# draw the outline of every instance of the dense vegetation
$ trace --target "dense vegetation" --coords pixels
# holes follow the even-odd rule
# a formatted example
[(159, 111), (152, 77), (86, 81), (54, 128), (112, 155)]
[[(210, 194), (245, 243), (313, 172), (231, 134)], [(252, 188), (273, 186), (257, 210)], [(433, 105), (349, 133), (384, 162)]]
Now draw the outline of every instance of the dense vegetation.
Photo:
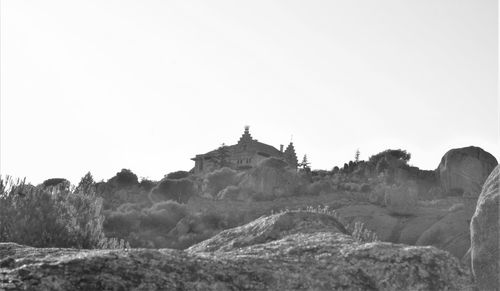
[(92, 192), (81, 191), (83, 185), (72, 191), (64, 187), (42, 185), (37, 187), (27, 184), (23, 181), (14, 181), (8, 177), (0, 180), (0, 242), (15, 242), (36, 247), (66, 247), (91, 249), (96, 248), (114, 248), (127, 246), (126, 242), (107, 238), (104, 233), (103, 228), (104, 217), (101, 212), (102, 206), (102, 199), (98, 197)]
[[(88, 248), (125, 247), (129, 242), (131, 247), (170, 248), (184, 248), (209, 237), (224, 229), (240, 225), (258, 217), (262, 212), (243, 211), (239, 209), (227, 209), (223, 211), (211, 209), (190, 209), (189, 202), (192, 197), (204, 197), (218, 201), (253, 202), (260, 201), (272, 206), (274, 200), (294, 196), (331, 196), (332, 200), (342, 200), (372, 203), (388, 208), (393, 215), (411, 215), (417, 200), (427, 197), (429, 190), (435, 183), (432, 171), (422, 171), (407, 164), (412, 156), (404, 150), (387, 150), (370, 157), (367, 161), (360, 161), (358, 151), (354, 160), (331, 170), (310, 170), (306, 156), (298, 171), (289, 168), (285, 162), (271, 158), (262, 162), (257, 168), (239, 171), (223, 167), (210, 173), (196, 176), (184, 171), (169, 173), (159, 182), (141, 178), (129, 170), (124, 168), (106, 181), (96, 182), (90, 173), (86, 174), (75, 188), (64, 178), (49, 179), (35, 187), (22, 181), (2, 180), (0, 195), (0, 241), (11, 241), (34, 246)], [(367, 240), (374, 239), (359, 225), (353, 225), (351, 231), (362, 239)]]

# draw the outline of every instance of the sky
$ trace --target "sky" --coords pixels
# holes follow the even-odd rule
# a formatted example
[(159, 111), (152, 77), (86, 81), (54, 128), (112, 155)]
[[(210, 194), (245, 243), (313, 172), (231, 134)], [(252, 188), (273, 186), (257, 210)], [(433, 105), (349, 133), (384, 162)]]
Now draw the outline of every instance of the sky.
[(39, 183), (48, 178), (65, 177), (75, 184), (89, 170), (97, 180), (107, 180), (125, 167), (140, 176), (156, 180), (175, 170), (189, 170), (195, 165), (191, 158), (225, 144), (236, 144), (246, 124), (254, 138), (277, 147), (293, 140), (299, 159), (306, 153), (314, 169), (329, 169), (353, 159), (357, 148), (363, 159), (386, 149), (403, 148), (412, 154), (411, 164), (424, 169), (435, 169), (446, 151), (474, 144), (500, 158), (498, 82), (498, 5), (496, 0), (409, 0), (207, 1), (54, 0), (36, 1), (0, 1), (0, 173)]

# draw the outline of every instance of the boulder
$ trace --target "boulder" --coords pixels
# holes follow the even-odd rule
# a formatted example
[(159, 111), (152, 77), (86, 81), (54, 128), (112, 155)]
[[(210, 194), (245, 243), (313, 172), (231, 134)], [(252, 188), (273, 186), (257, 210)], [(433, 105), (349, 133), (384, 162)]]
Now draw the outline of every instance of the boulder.
[(400, 218), (391, 216), (387, 209), (375, 205), (367, 204), (359, 204), (344, 207), (334, 210), (345, 223), (352, 224), (356, 222), (362, 222), (366, 228), (376, 233), (378, 238), (382, 241), (390, 241), (394, 242), (393, 237), (400, 223)]
[(442, 158), (437, 170), (441, 187), (448, 193), (455, 193), (455, 195), (460, 195), (478, 197), (482, 186), (488, 176), (498, 163), (495, 157), (489, 153), (478, 147), (471, 146), (463, 148), (453, 149), (447, 152)]
[(399, 235), (397, 242), (407, 244), (414, 245), (422, 234), (423, 233), (442, 218), (446, 214), (445, 211), (438, 209), (420, 207), (416, 214), (408, 219), (402, 229)]
[(281, 239), (292, 234), (305, 233), (327, 232), (349, 234), (344, 227), (336, 218), (331, 215), (326, 214), (296, 211), (291, 211), (260, 218), (243, 226), (223, 231), (217, 235), (189, 248), (189, 251), (205, 252), (222, 251), (228, 251), (230, 250)]
[(415, 244), (419, 237), (427, 230), (446, 215), (448, 211), (435, 208), (418, 207), (413, 216), (404, 216), (392, 215), (390, 211), (384, 208), (368, 204), (359, 204), (346, 206), (335, 210), (343, 222), (351, 224), (359, 221), (363, 223), (367, 229), (375, 232), (380, 240), (395, 243)]
[(465, 210), (463, 209), (462, 209), (449, 213), (441, 219), (435, 223), (428, 229), (421, 234), (415, 244), (422, 246), (434, 246), (443, 250), (449, 251), (452, 254), (458, 258), (462, 258), (465, 254), (470, 246), (470, 240), (469, 229), (467, 220), (468, 218)]
[(151, 250), (145, 249), (103, 250), (49, 249), (27, 247), (11, 243), (0, 243), (0, 289), (25, 290), (340, 290), (467, 290), (471, 285), (468, 273), (460, 265), (457, 259), (445, 252), (432, 247), (415, 247), (381, 242), (361, 243), (344, 233), (338, 221), (326, 214), (316, 213), (291, 213), (287, 212), (260, 218), (250, 224), (222, 232), (208, 241), (196, 245), (185, 251), (166, 249)]
[(472, 270), (478, 286), (480, 290), (500, 290), (500, 255), (499, 251), (500, 247), (499, 240), (500, 216), (499, 218), (500, 200), (500, 190), (499, 186), (500, 180), (500, 166), (497, 166), (488, 178), (481, 191), (477, 204), (476, 210), (472, 218), (470, 227), (471, 239), (471, 252)]

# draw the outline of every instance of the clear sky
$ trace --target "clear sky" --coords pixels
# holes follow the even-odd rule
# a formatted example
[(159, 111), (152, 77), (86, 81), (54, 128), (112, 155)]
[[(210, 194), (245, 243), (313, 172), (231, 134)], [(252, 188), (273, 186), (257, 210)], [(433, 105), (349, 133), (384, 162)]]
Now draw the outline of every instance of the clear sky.
[(279, 147), (293, 139), (299, 158), (307, 154), (313, 168), (328, 169), (353, 159), (356, 149), (360, 149), (362, 159), (388, 148), (406, 148), (412, 155), (411, 164), (426, 169), (436, 168), (443, 154), (451, 148), (476, 145), (499, 157), (498, 46), (498, 9), (496, 0), (410, 0), (206, 1), (45, 0), (33, 1), (1, 1), (1, 113), (0, 172), (38, 183), (49, 177), (65, 177), (75, 183), (89, 170), (97, 180), (109, 178), (122, 168), (129, 168), (140, 176), (158, 179), (170, 171), (193, 168), (192, 156), (217, 148), (221, 143), (235, 144), (248, 124), (255, 139)]

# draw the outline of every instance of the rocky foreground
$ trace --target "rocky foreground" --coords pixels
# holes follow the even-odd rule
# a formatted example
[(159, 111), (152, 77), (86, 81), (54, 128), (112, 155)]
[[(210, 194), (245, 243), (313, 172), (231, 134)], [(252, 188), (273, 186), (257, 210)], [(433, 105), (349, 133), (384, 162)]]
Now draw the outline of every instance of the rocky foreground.
[(379, 242), (360, 243), (345, 233), (345, 229), (334, 217), (327, 214), (308, 212), (287, 212), (260, 218), (246, 225), (224, 231), (210, 239), (183, 251), (167, 249), (85, 250), (46, 248), (33, 248), (12, 243), (0, 243), (0, 289), (25, 290), (466, 290), (470, 288), (469, 273), (461, 268), (457, 259), (448, 253), (432, 247), (419, 247)]

